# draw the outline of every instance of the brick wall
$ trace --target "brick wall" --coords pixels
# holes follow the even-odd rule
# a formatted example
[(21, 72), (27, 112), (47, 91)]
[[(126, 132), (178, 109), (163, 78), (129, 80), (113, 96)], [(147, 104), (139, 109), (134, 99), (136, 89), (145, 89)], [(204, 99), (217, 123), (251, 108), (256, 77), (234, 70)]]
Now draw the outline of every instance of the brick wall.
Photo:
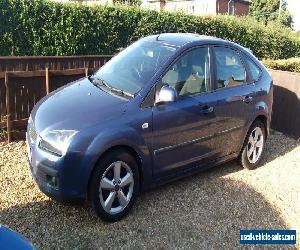
[[(240, 0), (236, 0), (234, 1), (235, 15), (243, 16), (241, 15), (247, 15), (249, 14), (249, 10), (250, 4), (248, 1)], [(216, 11), (219, 14), (228, 14), (228, 4), (229, 0), (217, 0)]]
[(235, 15), (241, 16), (246, 15), (248, 15), (249, 14), (249, 10), (250, 4), (249, 2), (237, 1), (235, 3)]

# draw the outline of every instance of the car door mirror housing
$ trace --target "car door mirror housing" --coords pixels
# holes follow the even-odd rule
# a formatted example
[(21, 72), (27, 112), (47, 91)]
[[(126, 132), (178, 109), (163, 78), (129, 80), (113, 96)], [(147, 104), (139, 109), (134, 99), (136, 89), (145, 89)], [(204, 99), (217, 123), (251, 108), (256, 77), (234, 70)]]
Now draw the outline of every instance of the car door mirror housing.
[(177, 100), (178, 94), (175, 88), (171, 87), (167, 85), (164, 85), (160, 90), (158, 93), (155, 104), (159, 104), (173, 102)]

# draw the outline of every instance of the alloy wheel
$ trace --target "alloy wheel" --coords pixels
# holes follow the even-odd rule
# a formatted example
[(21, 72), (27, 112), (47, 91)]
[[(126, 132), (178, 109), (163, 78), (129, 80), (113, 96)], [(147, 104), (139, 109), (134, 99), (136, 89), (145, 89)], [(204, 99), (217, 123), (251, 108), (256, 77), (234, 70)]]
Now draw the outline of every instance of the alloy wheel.
[(260, 158), (263, 150), (264, 142), (264, 137), (262, 129), (259, 127), (255, 127), (251, 133), (249, 137), (249, 138), (247, 146), (247, 157), (250, 163), (255, 164)]
[(133, 173), (131, 169), (125, 162), (121, 161), (116, 161), (111, 164), (105, 171), (101, 179), (99, 189), (99, 194), (100, 202), (104, 210), (108, 213), (112, 215), (122, 212), (129, 203), (132, 197), (133, 192), (134, 182)]

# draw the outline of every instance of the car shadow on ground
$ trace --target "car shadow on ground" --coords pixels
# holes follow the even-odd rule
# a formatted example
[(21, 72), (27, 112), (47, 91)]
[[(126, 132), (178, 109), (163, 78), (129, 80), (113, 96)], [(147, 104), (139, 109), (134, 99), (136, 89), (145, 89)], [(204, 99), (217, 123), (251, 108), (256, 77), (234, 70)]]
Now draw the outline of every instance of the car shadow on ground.
[[(88, 205), (80, 206), (68, 206), (60, 204), (50, 199), (42, 201), (34, 201), (0, 210), (0, 223), (5, 225), (23, 234), (39, 248), (107, 248), (122, 247), (173, 248), (177, 247), (202, 248), (230, 248), (239, 246), (239, 229), (284, 229), (288, 227), (278, 211), (259, 193), (243, 182), (225, 178), (228, 174), (242, 170), (236, 160), (206, 171), (157, 188), (139, 195), (130, 214), (121, 221), (114, 223), (106, 223), (98, 219)], [(267, 150), (262, 163), (265, 164), (287, 153), (297, 146), (296, 142), (278, 134), (270, 139), (267, 145)]]
[(25, 235), (39, 248), (65, 247), (70, 248), (129, 247), (140, 247), (171, 248), (175, 247), (210, 248), (232, 247), (239, 246), (239, 229), (281, 229), (288, 228), (279, 213), (267, 202), (263, 196), (242, 182), (230, 180), (205, 173), (204, 175), (196, 175), (145, 193), (139, 196), (131, 213), (121, 221), (114, 223), (106, 223), (99, 220), (88, 206), (65, 206), (51, 200), (29, 203), (13, 207), (0, 212), (0, 222)]
[(52, 201), (33, 202), (13, 207), (0, 212), (1, 223), (25, 235), (39, 248), (65, 247), (70, 248), (125, 247), (153, 247), (157, 248), (174, 247), (211, 248), (234, 247), (239, 245), (239, 229), (283, 229), (287, 227), (277, 211), (258, 193), (243, 183), (226, 179), (198, 175), (193, 178), (186, 179), (143, 194), (138, 198), (132, 212), (124, 220), (114, 223), (105, 223), (99, 220), (88, 206), (77, 207), (65, 206)]

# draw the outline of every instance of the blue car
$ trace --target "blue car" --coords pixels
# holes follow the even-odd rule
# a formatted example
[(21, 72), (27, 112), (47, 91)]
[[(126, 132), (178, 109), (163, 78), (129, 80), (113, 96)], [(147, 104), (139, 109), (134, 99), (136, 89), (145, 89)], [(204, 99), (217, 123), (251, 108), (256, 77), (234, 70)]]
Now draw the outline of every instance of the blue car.
[(30, 242), (24, 237), (20, 234), (0, 224), (0, 249), (3, 250), (31, 250), (35, 249), (32, 243)]
[(29, 119), (27, 135), (28, 154), (32, 175), (41, 190), (48, 196), (60, 201), (89, 201), (100, 218), (109, 221), (119, 220), (129, 212), (139, 191), (144, 190), (222, 163), (237, 158), (245, 168), (252, 169), (258, 166), (262, 157), (269, 129), (272, 110), (273, 94), (272, 80), (268, 72), (250, 50), (229, 41), (195, 34), (161, 34), (142, 38), (118, 54), (93, 75), (71, 83), (53, 92), (38, 102), (34, 108)]

